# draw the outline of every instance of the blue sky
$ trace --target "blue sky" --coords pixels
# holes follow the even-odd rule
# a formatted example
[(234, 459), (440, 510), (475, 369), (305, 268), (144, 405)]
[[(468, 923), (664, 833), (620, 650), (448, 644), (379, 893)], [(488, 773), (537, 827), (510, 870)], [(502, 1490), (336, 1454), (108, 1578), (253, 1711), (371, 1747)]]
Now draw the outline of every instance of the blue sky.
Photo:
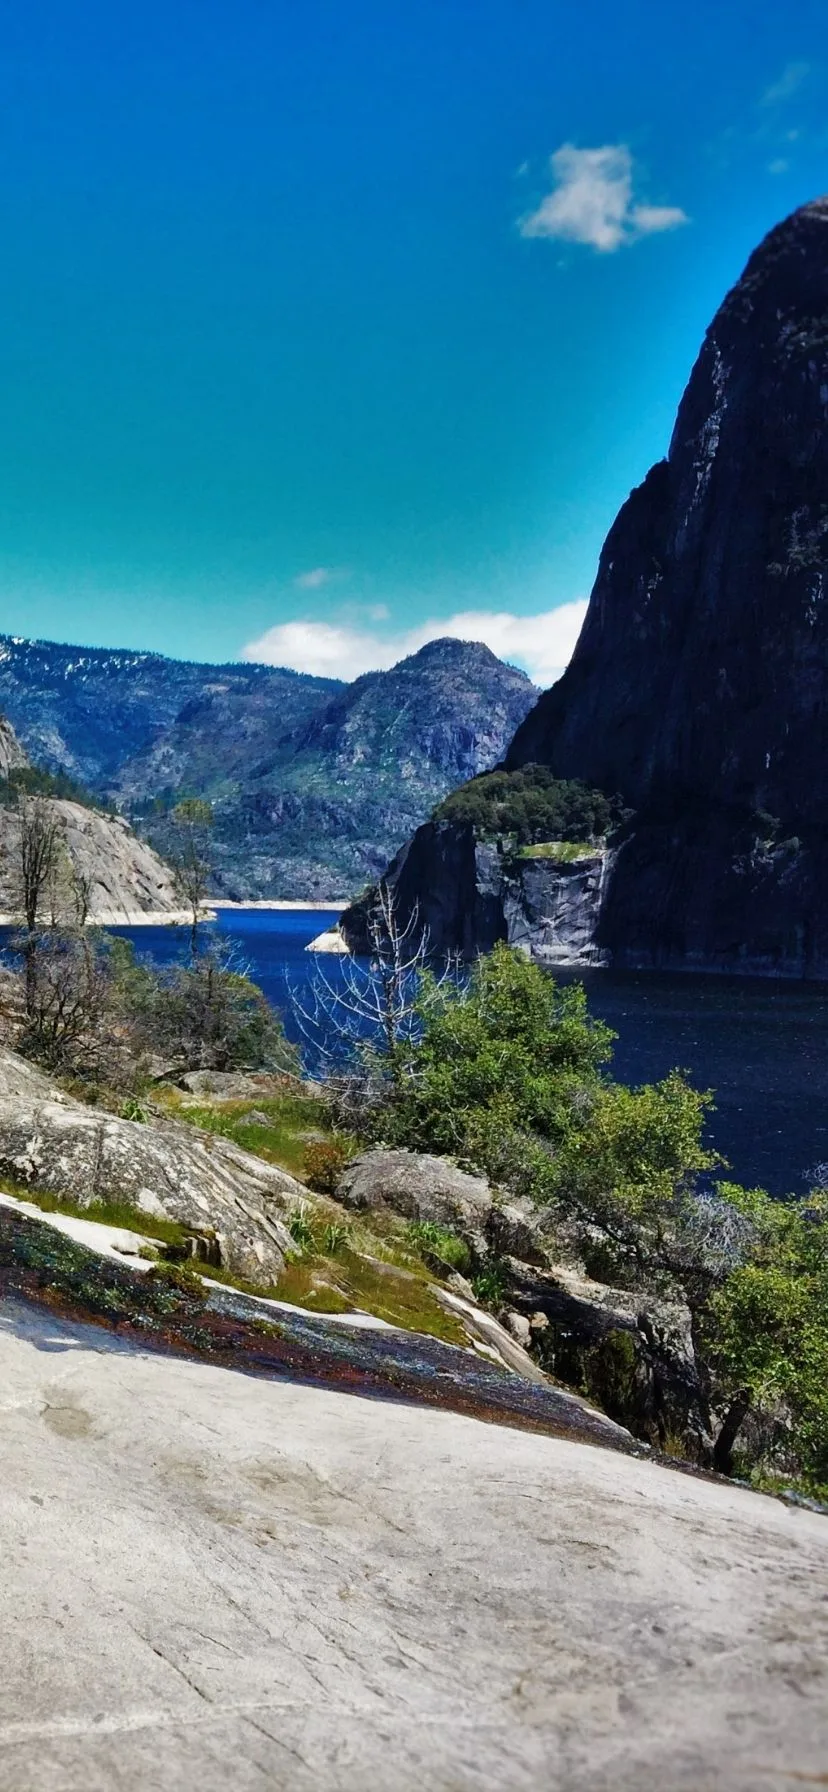
[(557, 4), (552, 0), (151, 0), (32, 0), (4, 11), (0, 98), (0, 204), (4, 261), (0, 293), (0, 627), (13, 632), (223, 660), (254, 650), (281, 663), (351, 675), (444, 630), (478, 634), (546, 680), (570, 652), (603, 537), (626, 492), (666, 448), (677, 402), (711, 314), (763, 232), (794, 206), (828, 187), (828, 16), (823, 0)]

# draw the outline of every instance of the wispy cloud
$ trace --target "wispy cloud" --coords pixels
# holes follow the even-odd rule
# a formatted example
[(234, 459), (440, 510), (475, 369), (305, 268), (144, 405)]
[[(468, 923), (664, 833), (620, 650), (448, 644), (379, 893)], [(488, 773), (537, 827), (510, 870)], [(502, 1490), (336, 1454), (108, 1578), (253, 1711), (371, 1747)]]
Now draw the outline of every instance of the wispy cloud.
[(791, 61), (786, 65), (778, 79), (770, 84), (760, 97), (759, 105), (765, 108), (772, 108), (786, 103), (799, 91), (811, 73), (812, 65), (806, 61)]
[(343, 577), (344, 573), (342, 568), (334, 567), (318, 566), (296, 576), (293, 582), (297, 588), (305, 590), (316, 590), (321, 589)]
[(677, 206), (654, 205), (635, 198), (635, 167), (630, 150), (624, 143), (582, 150), (567, 142), (554, 152), (549, 161), (554, 185), (534, 210), (519, 220), (520, 233), (525, 237), (546, 238), (585, 244), (602, 253), (611, 253), (644, 237), (673, 229), (688, 222), (687, 214)]
[(445, 637), (484, 642), (500, 657), (523, 667), (538, 685), (547, 686), (558, 678), (571, 657), (586, 611), (586, 600), (576, 600), (532, 616), (520, 616), (508, 611), (468, 610), (443, 619), (434, 619), (412, 629), (383, 632), (348, 625), (302, 619), (275, 626), (241, 650), (245, 660), (287, 667), (316, 675), (352, 679), (367, 671), (387, 669), (435, 638)]

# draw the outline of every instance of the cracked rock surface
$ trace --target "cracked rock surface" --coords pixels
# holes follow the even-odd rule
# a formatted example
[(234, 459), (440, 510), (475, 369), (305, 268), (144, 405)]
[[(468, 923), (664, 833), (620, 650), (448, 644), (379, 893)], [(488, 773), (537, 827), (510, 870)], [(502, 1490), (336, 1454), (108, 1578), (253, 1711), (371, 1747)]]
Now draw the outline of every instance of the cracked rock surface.
[(256, 1286), (267, 1287), (278, 1278), (293, 1242), (283, 1216), (307, 1191), (291, 1177), (225, 1139), (171, 1121), (144, 1125), (83, 1104), (64, 1094), (49, 1078), (10, 1051), (0, 1048), (0, 1175), (37, 1190), (70, 1195), (74, 1201), (121, 1200), (149, 1213), (175, 1220), (205, 1237), (225, 1268)]
[(350, 1792), (371, 1785), (383, 1792), (534, 1792), (539, 1785), (569, 1792), (788, 1792), (824, 1770), (828, 1740), (828, 1522), (820, 1515), (614, 1453), (438, 1413), (285, 1383), (259, 1381), (204, 1364), (138, 1354), (99, 1332), (10, 1301), (0, 1307), (0, 1548), (0, 1782), (18, 1792), (226, 1792)]

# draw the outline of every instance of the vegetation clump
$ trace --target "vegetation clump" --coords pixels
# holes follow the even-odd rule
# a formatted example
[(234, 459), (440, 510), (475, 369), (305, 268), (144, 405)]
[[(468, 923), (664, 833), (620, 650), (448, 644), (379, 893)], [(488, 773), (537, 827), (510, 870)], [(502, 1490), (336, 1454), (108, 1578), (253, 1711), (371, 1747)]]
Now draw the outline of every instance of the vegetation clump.
[(59, 927), (27, 931), (21, 942), (25, 986), (18, 1049), (48, 1071), (125, 1093), (124, 1118), (145, 1118), (140, 1096), (155, 1065), (161, 1063), (168, 1073), (179, 1074), (192, 1070), (297, 1072), (297, 1057), (286, 1040), (281, 1019), (255, 984), (234, 963), (232, 953), (210, 948), (184, 963), (159, 968), (139, 961), (130, 943), (90, 928)]
[(335, 1192), (352, 1151), (346, 1139), (336, 1137), (311, 1141), (306, 1147), (304, 1155), (305, 1178), (309, 1187), (320, 1194), (332, 1196)]
[(116, 813), (113, 807), (100, 801), (84, 786), (63, 771), (53, 773), (43, 768), (31, 766), (10, 767), (8, 771), (0, 780), (0, 805), (7, 808), (17, 808), (22, 799), (37, 797), (55, 800), (70, 801), (84, 807), (110, 814)]
[[(721, 1179), (722, 1161), (704, 1136), (712, 1099), (675, 1070), (657, 1083), (631, 1089), (613, 1080), (608, 1069), (614, 1034), (589, 1011), (582, 986), (563, 986), (517, 951), (501, 944), (477, 962), (466, 980), (437, 983), (426, 970), (419, 974), (411, 1024), (393, 1040), (393, 1058), (382, 1075), (382, 1036), (361, 1069), (366, 1082), (365, 1128), (379, 1143), (450, 1156), (538, 1209), (559, 1249), (616, 1287), (676, 1303), (688, 1314), (700, 1392), (709, 1431), (709, 1459), (717, 1468), (799, 1478), (812, 1491), (828, 1490), (828, 1190), (784, 1203)], [(631, 1377), (630, 1342), (622, 1339), (613, 1361), (593, 1364), (592, 1380), (616, 1405)], [(474, 1291), (491, 1305), (501, 1305), (508, 1288), (508, 1265), (498, 1262), (479, 1267)]]
[(553, 841), (594, 842), (608, 835), (624, 818), (626, 813), (619, 797), (611, 797), (576, 780), (558, 780), (546, 766), (532, 764), (515, 771), (500, 770), (481, 774), (454, 791), (434, 810), (434, 819), (472, 826), (483, 838), (509, 837), (519, 848)]

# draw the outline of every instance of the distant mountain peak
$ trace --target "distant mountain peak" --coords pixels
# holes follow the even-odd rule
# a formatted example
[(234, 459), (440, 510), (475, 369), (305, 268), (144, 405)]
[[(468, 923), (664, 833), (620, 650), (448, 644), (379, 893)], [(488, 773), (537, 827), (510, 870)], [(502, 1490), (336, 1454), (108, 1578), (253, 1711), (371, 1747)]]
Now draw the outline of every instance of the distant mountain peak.
[(467, 640), (452, 636), (440, 636), (431, 640), (415, 652), (397, 663), (391, 670), (396, 671), (407, 667), (427, 668), (434, 665), (469, 670), (504, 668), (531, 686), (528, 674), (520, 668), (502, 659), (486, 643), (472, 639)]

